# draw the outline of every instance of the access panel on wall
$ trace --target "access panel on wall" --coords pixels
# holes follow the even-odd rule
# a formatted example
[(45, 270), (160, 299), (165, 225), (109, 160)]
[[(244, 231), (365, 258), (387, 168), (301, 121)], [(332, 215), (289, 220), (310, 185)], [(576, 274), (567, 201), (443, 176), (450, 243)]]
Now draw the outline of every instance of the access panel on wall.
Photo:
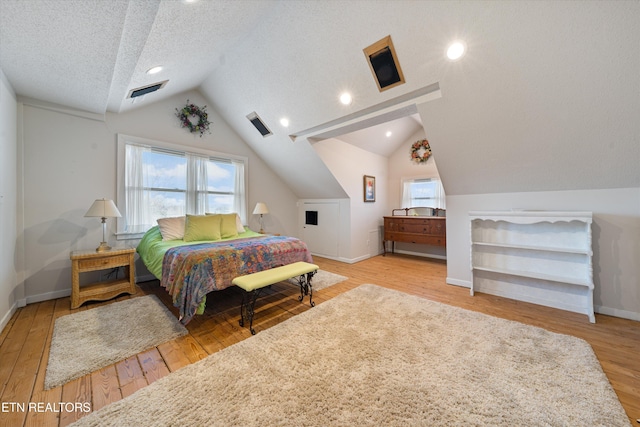
[(339, 207), (338, 202), (324, 202), (322, 203), (303, 203), (302, 207), (304, 214), (303, 239), (312, 254), (321, 256), (338, 257), (338, 239)]

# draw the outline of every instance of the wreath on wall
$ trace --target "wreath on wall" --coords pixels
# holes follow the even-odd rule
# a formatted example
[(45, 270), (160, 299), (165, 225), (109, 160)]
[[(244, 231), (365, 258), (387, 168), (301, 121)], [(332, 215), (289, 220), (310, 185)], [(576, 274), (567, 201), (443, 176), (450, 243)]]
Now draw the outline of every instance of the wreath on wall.
[(432, 153), (429, 143), (427, 139), (425, 139), (418, 141), (414, 142), (411, 147), (411, 160), (417, 163), (425, 163), (431, 155)]
[(186, 105), (180, 109), (176, 108), (176, 116), (178, 117), (183, 128), (188, 128), (191, 133), (198, 132), (200, 133), (200, 138), (206, 132), (211, 133), (209, 129), (210, 125), (210, 121), (208, 119), (208, 115), (206, 111), (206, 105), (201, 108), (191, 103), (190, 104), (188, 99)]

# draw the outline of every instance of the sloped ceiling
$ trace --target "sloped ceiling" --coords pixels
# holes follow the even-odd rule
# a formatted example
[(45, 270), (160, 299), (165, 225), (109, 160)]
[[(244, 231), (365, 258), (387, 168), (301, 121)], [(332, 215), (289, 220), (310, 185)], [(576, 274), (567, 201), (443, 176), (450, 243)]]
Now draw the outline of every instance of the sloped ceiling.
[[(179, 0), (0, 0), (0, 62), (4, 72), (18, 94), (95, 113), (122, 112), (195, 88), (207, 78), (228, 49), (259, 21), (261, 15), (269, 9), (269, 2), (251, 1), (202, 1), (192, 4)], [(170, 83), (160, 92), (148, 96), (138, 104), (127, 98), (129, 90), (168, 79)], [(161, 64), (165, 70), (160, 74), (151, 76), (146, 74), (147, 69)]]
[[(302, 198), (343, 197), (344, 193), (304, 137), (292, 140), (291, 135), (367, 111), (423, 88), (438, 85), (440, 97), (406, 109), (408, 115), (418, 111), (448, 195), (524, 191), (640, 187), (640, 69), (640, 1), (603, 2), (361, 1), (283, 1), (201, 0), (193, 4), (168, 0), (92, 1), (0, 0), (0, 66), (18, 94), (99, 114), (109, 111), (122, 113), (191, 89), (198, 89), (236, 131)], [(362, 50), (387, 35), (391, 35), (407, 83), (379, 93)], [(136, 103), (125, 99), (130, 89), (168, 78), (168, 86)], [(460, 60), (452, 63), (443, 56), (448, 44), (455, 39), (465, 40), (469, 52)], [(255, 110), (275, 134), (264, 139), (245, 117)], [(349, 107), (338, 103), (338, 96), (347, 89), (355, 99)], [(159, 63), (166, 67), (162, 73), (150, 77), (143, 72)], [(281, 117), (290, 119), (288, 129), (278, 124)]]
[(413, 115), (408, 116), (377, 125), (365, 128), (357, 131), (344, 134), (339, 137), (341, 141), (348, 143), (357, 147), (385, 157), (388, 157), (408, 141), (410, 137), (423, 128), (418, 114)]

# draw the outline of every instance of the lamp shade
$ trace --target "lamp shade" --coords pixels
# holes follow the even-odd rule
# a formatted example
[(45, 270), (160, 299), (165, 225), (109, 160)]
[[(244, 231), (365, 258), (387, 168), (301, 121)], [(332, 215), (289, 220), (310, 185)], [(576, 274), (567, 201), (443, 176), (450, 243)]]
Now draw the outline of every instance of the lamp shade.
[(254, 214), (267, 214), (270, 212), (269, 211), (265, 203), (261, 202), (258, 202), (255, 207), (253, 213)]
[(87, 217), (100, 217), (104, 218), (115, 217), (121, 217), (121, 214), (112, 200), (106, 199), (96, 199), (92, 205), (84, 216)]

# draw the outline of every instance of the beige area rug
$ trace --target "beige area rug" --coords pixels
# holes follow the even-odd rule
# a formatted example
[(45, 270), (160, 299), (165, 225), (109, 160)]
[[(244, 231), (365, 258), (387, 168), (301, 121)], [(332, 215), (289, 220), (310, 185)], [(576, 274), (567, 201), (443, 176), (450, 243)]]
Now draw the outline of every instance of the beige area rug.
[(583, 340), (445, 305), (373, 285), (363, 285), (162, 378), (128, 397), (79, 420), (76, 426), (162, 426), (177, 425), (226, 426), (402, 426), (413, 425), (436, 426), (629, 426), (629, 421), (590, 346)]
[(62, 385), (70, 381), (180, 336), (187, 334), (187, 330), (154, 294), (126, 300), (68, 315), (58, 318), (55, 322), (45, 380), (45, 390)]
[[(347, 277), (326, 271), (322, 270), (318, 270), (311, 280), (312, 286), (314, 292), (328, 287), (349, 279)], [(288, 281), (293, 284), (297, 284), (296, 279), (289, 279)]]

